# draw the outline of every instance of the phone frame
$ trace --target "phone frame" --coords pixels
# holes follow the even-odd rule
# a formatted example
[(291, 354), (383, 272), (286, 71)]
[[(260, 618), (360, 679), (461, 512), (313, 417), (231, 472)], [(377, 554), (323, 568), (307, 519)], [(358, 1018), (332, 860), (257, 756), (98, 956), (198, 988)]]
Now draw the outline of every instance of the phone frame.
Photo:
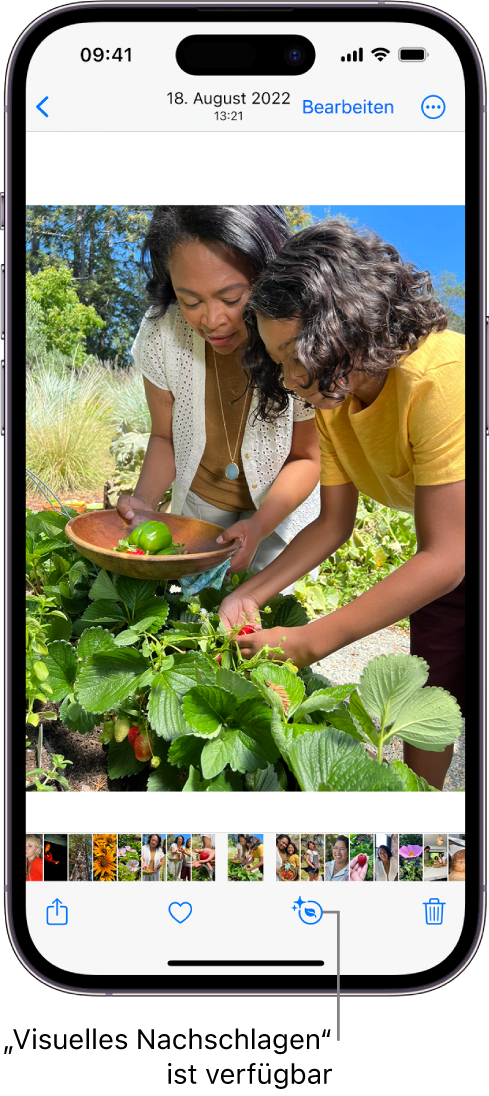
[[(25, 334), (24, 286), (25, 282), (25, 119), (27, 67), (34, 52), (46, 36), (72, 23), (178, 22), (192, 24), (197, 14), (202, 21), (234, 23), (248, 21), (254, 26), (269, 20), (276, 7), (197, 4), (118, 5), (114, 3), (67, 6), (43, 15), (27, 28), (13, 49), (7, 72), (6, 89), (5, 378), (6, 622), (6, 807), (7, 829), (5, 899), (7, 925), (11, 943), (20, 961), (35, 977), (55, 988), (79, 994), (246, 995), (336, 995), (336, 975), (314, 977), (277, 975), (187, 975), (184, 980), (174, 975), (140, 976), (84, 976), (66, 972), (47, 961), (35, 948), (27, 928), (23, 858), (16, 855), (15, 844), (25, 832), (24, 743), (14, 724), (14, 692), (24, 693), (24, 664), (14, 660), (13, 651), (24, 649), (24, 620), (15, 609), (14, 591), (23, 580), (14, 533), (16, 499), (24, 494), (24, 473), (15, 460), (13, 426), (16, 430), (15, 449), (19, 450), (19, 409), (25, 406), (24, 368)], [(485, 310), (485, 84), (482, 63), (477, 47), (463, 27), (446, 14), (415, 4), (309, 6), (296, 3), (279, 11), (283, 23), (356, 22), (413, 22), (441, 33), (455, 48), (462, 64), (466, 87), (465, 117), (466, 147), (471, 153), (466, 158), (466, 242), (469, 291), (467, 300), (469, 361), (478, 363), (477, 394), (478, 428), (471, 431), (467, 442), (472, 466), (472, 538), (476, 539), (476, 559), (467, 576), (471, 647), (467, 652), (477, 669), (466, 722), (477, 727), (477, 739), (466, 743), (467, 766), (475, 775), (466, 800), (465, 832), (470, 831), (471, 868), (465, 886), (466, 901), (464, 927), (454, 950), (440, 965), (412, 975), (342, 976), (341, 994), (398, 995), (425, 992), (454, 978), (472, 960), (481, 938), (485, 912), (485, 747), (484, 743), (485, 697), (485, 463), (486, 459)]]

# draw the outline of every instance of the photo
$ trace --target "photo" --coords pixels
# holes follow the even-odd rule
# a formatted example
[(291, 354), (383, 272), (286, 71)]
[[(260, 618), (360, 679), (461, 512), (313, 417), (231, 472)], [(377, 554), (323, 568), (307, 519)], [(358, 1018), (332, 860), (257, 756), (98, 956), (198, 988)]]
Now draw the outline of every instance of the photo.
[(167, 841), (167, 882), (186, 881), (191, 881), (192, 843), (192, 838), (190, 833), (184, 834), (168, 834)]
[(350, 881), (354, 882), (373, 881), (373, 856), (374, 834), (350, 834), (350, 860), (349, 867)]
[(167, 852), (167, 845), (166, 834), (153, 834), (149, 833), (142, 835), (142, 848), (141, 852), (142, 870), (142, 880), (147, 882), (152, 881), (165, 881), (165, 872)]
[(301, 880), (311, 882), (323, 880), (324, 876), (324, 834), (301, 834)]
[(228, 881), (262, 881), (264, 872), (263, 834), (228, 834)]
[(300, 834), (292, 834), (290, 835), (281, 833), (276, 835), (276, 881), (296, 881), (300, 875)]
[(449, 882), (465, 882), (465, 834), (448, 834), (449, 863)]
[(43, 854), (44, 864), (44, 881), (51, 882), (66, 881), (68, 876), (68, 834), (44, 834), (44, 850)]
[(92, 881), (92, 834), (69, 834), (69, 881)]
[(375, 882), (396, 882), (399, 878), (399, 843), (398, 834), (378, 833), (374, 835), (374, 878)]
[(26, 843), (26, 881), (43, 881), (43, 837), (39, 834), (27, 834), (25, 839)]
[(399, 881), (423, 881), (423, 834), (399, 834)]
[(192, 876), (192, 881), (215, 881), (216, 854), (215, 839), (215, 834), (194, 834), (192, 837), (192, 860), (191, 864)]
[(448, 880), (448, 861), (449, 857), (448, 844), (448, 834), (425, 833), (423, 836), (423, 854), (424, 882), (444, 882)]
[(333, 881), (349, 881), (349, 837), (343, 833), (338, 834), (325, 834), (325, 853), (324, 878), (326, 882)]
[(124, 881), (141, 881), (141, 857), (142, 849), (141, 834), (118, 834), (117, 867), (117, 877), (119, 882)]
[(97, 882), (110, 881), (117, 881), (117, 838), (116, 834), (93, 834), (93, 880)]
[[(465, 787), (464, 720), (464, 545), (462, 516), (464, 477), (464, 210), (462, 206), (338, 206), (305, 204), (291, 206), (27, 206), (26, 269), (27, 518), (26, 781), (32, 794), (50, 788), (94, 792), (165, 791), (456, 791)], [(433, 709), (427, 710), (422, 689), (439, 689)], [(271, 735), (272, 711), (279, 716), (284, 733)], [(192, 869), (183, 855), (178, 878), (189, 879)], [(352, 732), (360, 712), (366, 742)], [(218, 715), (206, 701), (209, 687), (218, 699)], [(309, 732), (287, 735), (291, 722)], [(423, 718), (422, 749), (416, 728)]]

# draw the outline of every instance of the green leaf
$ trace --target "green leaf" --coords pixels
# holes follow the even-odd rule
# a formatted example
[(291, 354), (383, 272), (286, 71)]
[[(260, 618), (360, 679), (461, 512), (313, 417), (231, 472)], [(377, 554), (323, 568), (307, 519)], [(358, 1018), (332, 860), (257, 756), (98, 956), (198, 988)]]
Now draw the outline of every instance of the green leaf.
[(351, 714), (359, 723), (365, 735), (373, 744), (377, 746), (379, 741), (379, 733), (365, 707), (356, 689), (350, 696), (349, 705)]
[(288, 763), (298, 781), (302, 791), (404, 791), (402, 781), (397, 775), (384, 765), (369, 758), (361, 745), (338, 729), (324, 729), (301, 735), (290, 742), (288, 752)]
[(282, 717), (278, 711), (272, 709), (271, 720), (271, 733), (276, 746), (280, 754), (287, 760), (288, 742), (287, 726), (284, 722)]
[(49, 675), (49, 671), (45, 663), (39, 660), (38, 660), (33, 664), (33, 668), (36, 678), (41, 682), (45, 681)]
[(139, 653), (130, 649), (117, 650), (111, 651), (97, 651), (87, 661), (82, 669), (77, 686), (77, 694), (80, 701), (87, 710), (93, 712), (101, 712), (106, 711), (123, 702), (130, 694), (136, 691), (141, 677), (148, 668), (148, 660)]
[[(290, 702), (290, 706), (287, 713), (289, 719), (304, 699), (305, 687), (303, 681), (290, 670), (283, 666), (278, 666), (271, 663), (261, 663), (252, 672), (252, 680), (261, 686), (263, 693), (270, 703), (271, 694), (279, 695), (265, 684), (269, 681), (285, 690)], [(275, 699), (273, 700), (274, 708), (276, 705)]]
[(238, 674), (228, 669), (218, 668), (215, 677), (216, 684), (221, 688), (225, 689), (239, 700), (250, 697), (260, 699), (262, 695), (259, 689), (250, 681)]
[(147, 762), (139, 762), (135, 756), (134, 750), (127, 738), (118, 744), (113, 738), (109, 743), (108, 756), (108, 774), (111, 779), (116, 779), (137, 774), (147, 765)]
[(105, 570), (101, 570), (91, 587), (88, 595), (91, 600), (116, 601), (120, 600), (119, 595), (113, 582), (109, 575)]
[(326, 714), (325, 722), (350, 735), (357, 740), (370, 745), (370, 740), (363, 730), (359, 722), (355, 720), (348, 709), (345, 705), (341, 706)]
[(52, 690), (50, 698), (55, 703), (63, 699), (72, 689), (76, 677), (78, 666), (77, 656), (74, 647), (69, 643), (63, 640), (57, 640), (48, 646), (49, 654), (45, 660), (46, 665), (49, 672), (49, 684)]
[(256, 780), (254, 790), (258, 792), (277, 792), (281, 791), (281, 787), (279, 779), (273, 765), (269, 765), (267, 768), (260, 771), (256, 774)]
[(202, 751), (202, 739), (190, 734), (182, 734), (172, 742), (168, 752), (168, 759), (171, 764), (178, 767), (186, 767), (199, 765)]
[(125, 614), (121, 605), (114, 601), (99, 599), (87, 607), (80, 619), (86, 622), (99, 624), (108, 623), (127, 623)]
[(67, 640), (70, 638), (72, 627), (71, 621), (63, 614), (51, 613), (44, 624), (44, 630), (47, 642), (52, 642), (59, 639)]
[(100, 717), (86, 711), (78, 701), (73, 701), (67, 696), (60, 707), (59, 716), (62, 721), (70, 731), (82, 734), (91, 733), (99, 720)]
[(178, 696), (173, 686), (171, 678), (171, 670), (167, 673), (163, 672), (154, 676), (149, 696), (148, 713), (150, 724), (157, 734), (165, 740), (171, 741), (182, 735), (186, 735), (189, 729), (182, 714), (179, 703)]
[(115, 647), (120, 648), (134, 645), (140, 638), (138, 634), (131, 629), (126, 629), (118, 634), (115, 638)]
[(306, 688), (306, 695), (309, 696), (314, 692), (318, 690), (332, 687), (331, 681), (323, 675), (313, 672), (310, 667), (304, 667), (299, 672), (299, 677), (304, 681)]
[(257, 753), (268, 762), (274, 762), (280, 755), (271, 732), (271, 717), (272, 713), (269, 707), (262, 702), (250, 698), (239, 703), (233, 719), (233, 724), (247, 736), (256, 743)]
[(232, 747), (232, 751), (229, 758), (229, 763), (232, 770), (244, 773), (253, 773), (265, 767), (267, 761), (256, 751), (257, 743), (242, 731), (239, 731), (235, 733)]
[(191, 689), (199, 683), (198, 672), (202, 669), (207, 669), (208, 665), (207, 660), (202, 656), (200, 652), (189, 652), (185, 654), (177, 654), (170, 656), (173, 660), (173, 663), (169, 670), (165, 672), (166, 679), (179, 697), (183, 696)]
[(389, 768), (397, 774), (403, 782), (405, 792), (427, 791), (432, 792), (438, 792), (438, 789), (428, 784), (424, 778), (417, 776), (406, 764), (401, 761), (396, 759), (390, 764)]
[(124, 576), (118, 576), (117, 581), (117, 592), (118, 596), (131, 613), (137, 612), (140, 607), (154, 595), (159, 583), (154, 580), (137, 579)]
[(91, 628), (87, 628), (83, 633), (77, 645), (77, 658), (86, 659), (96, 651), (113, 649), (115, 645), (114, 637), (111, 632), (101, 627), (95, 627)]
[(387, 738), (396, 735), (417, 748), (434, 752), (442, 752), (446, 746), (453, 743), (463, 731), (463, 721), (460, 709), (454, 697), (445, 690), (437, 687), (425, 687), (409, 698), (398, 713), (395, 722), (390, 728)]
[(164, 625), (167, 619), (169, 610), (169, 605), (165, 598), (161, 597), (154, 597), (141, 604), (135, 611), (131, 626), (136, 632), (148, 631), (155, 632), (159, 631)]
[(233, 749), (234, 742), (238, 732), (229, 731), (222, 732), (216, 737), (205, 743), (202, 751), (201, 760), (201, 766), (202, 774), (205, 779), (211, 780), (216, 776), (226, 767)]
[(232, 720), (236, 707), (236, 702), (233, 696), (228, 691), (212, 686), (197, 686), (189, 691), (183, 698), (182, 705), (184, 716), (187, 722), (198, 736), (213, 737), (220, 733), (221, 728)]
[(206, 791), (211, 792), (232, 792), (241, 791), (243, 786), (241, 776), (237, 773), (227, 769), (207, 783)]
[(344, 698), (349, 696), (350, 692), (356, 687), (353, 685), (345, 685), (345, 686), (326, 689), (318, 690), (305, 699), (296, 712), (296, 719), (299, 720), (304, 714), (308, 714), (315, 711), (320, 711), (329, 712), (340, 707)]
[(379, 719), (383, 728), (392, 723), (408, 698), (425, 684), (430, 670), (424, 660), (415, 656), (400, 654), (398, 655), (381, 655), (371, 660), (362, 672), (358, 691), (363, 702), (370, 714)]
[(192, 766), (190, 766), (188, 778), (182, 790), (184, 792), (200, 792), (207, 791), (208, 781), (203, 779), (199, 771)]
[(282, 627), (287, 628), (298, 627), (309, 623), (309, 618), (304, 608), (293, 595), (288, 595), (284, 597), (273, 616), (273, 627)]

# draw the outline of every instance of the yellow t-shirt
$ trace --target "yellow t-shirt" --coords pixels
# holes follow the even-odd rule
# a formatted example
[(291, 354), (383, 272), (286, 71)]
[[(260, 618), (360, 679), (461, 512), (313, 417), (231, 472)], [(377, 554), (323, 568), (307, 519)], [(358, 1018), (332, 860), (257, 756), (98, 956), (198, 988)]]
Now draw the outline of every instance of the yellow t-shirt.
[(352, 482), (362, 493), (391, 508), (413, 512), (415, 487), (457, 482), (465, 479), (464, 386), (464, 337), (454, 331), (433, 332), (421, 341), (417, 349), (400, 361), (398, 366), (389, 370), (384, 386), (373, 403), (362, 409), (357, 396), (351, 395), (334, 410), (317, 410), (316, 418), (321, 454), (321, 485), (329, 486)]
[(254, 848), (251, 852), (251, 858), (259, 860), (263, 858), (263, 843)]

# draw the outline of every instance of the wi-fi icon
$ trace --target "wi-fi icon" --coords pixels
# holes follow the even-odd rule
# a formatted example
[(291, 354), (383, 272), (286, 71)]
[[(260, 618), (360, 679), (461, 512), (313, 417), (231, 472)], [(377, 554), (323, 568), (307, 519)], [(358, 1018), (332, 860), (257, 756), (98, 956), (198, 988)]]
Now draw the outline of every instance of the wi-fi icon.
[(377, 47), (370, 52), (380, 61), (383, 61), (390, 52), (387, 48), (383, 47)]

